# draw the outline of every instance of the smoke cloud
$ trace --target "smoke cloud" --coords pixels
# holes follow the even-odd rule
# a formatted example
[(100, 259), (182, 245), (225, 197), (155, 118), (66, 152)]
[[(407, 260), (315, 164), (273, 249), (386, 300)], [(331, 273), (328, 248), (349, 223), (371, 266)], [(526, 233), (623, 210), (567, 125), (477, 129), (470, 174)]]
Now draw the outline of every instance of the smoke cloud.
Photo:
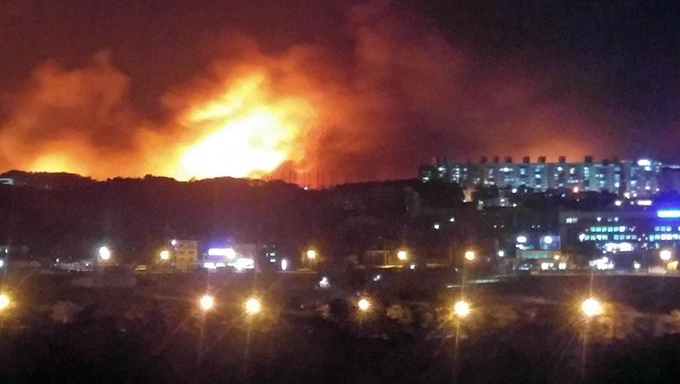
[[(195, 175), (186, 167), (184, 154), (218, 127), (214, 124), (189, 118), (224, 97), (244, 79), (258, 78), (250, 95), (230, 99), (234, 109), (224, 113), (233, 118), (249, 117), (251, 103), (258, 103), (274, 112), (289, 132), (270, 147), (285, 157), (272, 176), (309, 184), (318, 179), (324, 184), (363, 180), (415, 177), (418, 165), (433, 156), (448, 154), (461, 161), (487, 155), (578, 157), (588, 154), (607, 155), (597, 152), (602, 140), (594, 123), (580, 111), (578, 102), (552, 98), (539, 79), (529, 78), (506, 66), (491, 67), (478, 65), (474, 56), (443, 38), (426, 20), (389, 2), (375, 2), (349, 7), (343, 32), (349, 44), (297, 43), (271, 54), (256, 38), (234, 31), (220, 35), (220, 53), (207, 68), (196, 68), (196, 78), (173, 86), (159, 101), (169, 117), (161, 121), (144, 121), (129, 100), (129, 89), (134, 80), (113, 65), (108, 52), (97, 52), (83, 68), (66, 69), (51, 61), (36, 67), (22, 89), (4, 105), (7, 118), (0, 129), (0, 167), (40, 171), (69, 171), (99, 178), (156, 174), (187, 179)], [(256, 139), (266, 140), (268, 133)]]

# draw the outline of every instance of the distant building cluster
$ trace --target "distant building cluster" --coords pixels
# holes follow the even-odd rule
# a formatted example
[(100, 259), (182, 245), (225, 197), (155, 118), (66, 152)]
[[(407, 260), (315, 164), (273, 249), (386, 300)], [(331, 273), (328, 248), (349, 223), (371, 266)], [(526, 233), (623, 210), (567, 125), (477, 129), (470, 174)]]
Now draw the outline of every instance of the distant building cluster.
[(606, 191), (634, 197), (650, 196), (665, 190), (680, 191), (680, 166), (665, 165), (658, 161), (649, 159), (621, 160), (616, 158), (595, 162), (591, 156), (586, 156), (583, 162), (568, 162), (565, 156), (560, 156), (557, 162), (550, 163), (546, 161), (546, 157), (539, 157), (537, 162), (532, 162), (530, 157), (524, 157), (521, 162), (514, 162), (510, 156), (502, 160), (497, 156), (490, 160), (484, 156), (479, 163), (455, 163), (448, 157), (438, 157), (433, 159), (432, 163), (420, 167), (420, 179), (424, 182), (438, 181), (451, 182), (471, 186), (496, 186), (500, 188), (526, 188), (541, 192), (551, 189), (564, 189), (582, 191)]

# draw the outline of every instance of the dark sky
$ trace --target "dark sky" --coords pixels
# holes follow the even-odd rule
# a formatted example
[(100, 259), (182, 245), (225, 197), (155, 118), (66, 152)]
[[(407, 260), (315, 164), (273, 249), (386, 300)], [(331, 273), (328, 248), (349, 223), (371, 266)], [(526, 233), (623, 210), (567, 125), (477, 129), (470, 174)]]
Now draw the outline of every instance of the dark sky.
[[(318, 138), (319, 143), (337, 142), (338, 137), (351, 137), (347, 143), (366, 137), (372, 143), (345, 149), (345, 144), (328, 151), (326, 168), (349, 170), (338, 177), (375, 178), (409, 176), (416, 165), (434, 155), (450, 154), (459, 160), (487, 155), (583, 155), (632, 157), (645, 154), (671, 161), (680, 161), (676, 147), (680, 137), (680, 6), (673, 2), (649, 2), (541, 1), (462, 0), (376, 1), (253, 0), (249, 1), (185, 0), (110, 1), (90, 0), (4, 0), (0, 5), (0, 133), (8, 131), (25, 153), (36, 139), (44, 149), (51, 139), (38, 139), (76, 133), (96, 151), (136, 145), (121, 139), (135, 129), (102, 123), (98, 112), (84, 120), (75, 104), (69, 104), (64, 124), (51, 125), (51, 113), (25, 106), (48, 97), (39, 80), (75, 72), (92, 65), (93, 56), (107, 51), (105, 68), (110, 84), (124, 83), (119, 94), (109, 94), (104, 84), (92, 96), (112, 99), (115, 121), (151, 122), (158, 130), (174, 115), (162, 101), (178, 89), (195, 88), (196, 79), (208, 76), (218, 63), (246, 59), (241, 38), (257, 46), (258, 55), (286, 62), (296, 56), (295, 66), (316, 84), (334, 84), (330, 93), (343, 99), (362, 98), (362, 105), (391, 111), (374, 119), (369, 107), (349, 119), (339, 119)], [(17, 116), (37, 110), (45, 116), (29, 135), (16, 133), (26, 129)], [(15, 154), (4, 152), (0, 161), (7, 167), (22, 167)], [(120, 98), (124, 99), (125, 117), (119, 118)], [(102, 132), (124, 132), (102, 140)], [(345, 125), (362, 126), (360, 132)], [(372, 121), (365, 127), (356, 120)], [(43, 68), (55, 65), (54, 73)], [(321, 158), (317, 148), (309, 151)], [(102, 131), (90, 127), (103, 124)]]

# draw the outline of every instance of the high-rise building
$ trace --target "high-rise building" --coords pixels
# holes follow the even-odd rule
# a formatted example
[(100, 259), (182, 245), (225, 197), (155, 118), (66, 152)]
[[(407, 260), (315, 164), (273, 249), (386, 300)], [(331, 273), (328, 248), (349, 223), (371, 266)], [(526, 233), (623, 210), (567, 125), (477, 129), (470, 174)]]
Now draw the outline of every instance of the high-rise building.
[(423, 182), (435, 181), (454, 182), (464, 185), (476, 185), (518, 188), (523, 187), (543, 192), (548, 189), (565, 189), (581, 191), (607, 191), (620, 194), (628, 194), (632, 197), (641, 197), (650, 196), (660, 191), (659, 176), (662, 169), (662, 162), (646, 159), (620, 161), (616, 158), (611, 160), (605, 159), (600, 162), (594, 162), (592, 156), (586, 156), (583, 162), (567, 162), (567, 158), (561, 155), (555, 163), (546, 163), (546, 157), (539, 157), (537, 162), (531, 162), (529, 157), (524, 157), (520, 163), (514, 162), (511, 157), (506, 157), (503, 161), (498, 157), (494, 157), (490, 163), (484, 156), (477, 165), (470, 162), (454, 163), (449, 157), (433, 159), (433, 164), (420, 166), (420, 177)]

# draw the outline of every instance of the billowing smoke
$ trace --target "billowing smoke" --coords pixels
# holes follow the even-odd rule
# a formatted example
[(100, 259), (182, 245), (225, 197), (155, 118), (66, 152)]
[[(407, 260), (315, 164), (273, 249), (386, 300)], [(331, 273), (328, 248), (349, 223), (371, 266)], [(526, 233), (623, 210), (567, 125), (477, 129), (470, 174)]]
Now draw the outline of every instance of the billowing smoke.
[(257, 40), (240, 33), (227, 33), (219, 54), (208, 68), (196, 68), (197, 78), (172, 87), (159, 101), (170, 117), (164, 121), (146, 122), (139, 118), (127, 95), (132, 80), (112, 65), (107, 52), (97, 53), (85, 67), (70, 70), (50, 62), (37, 67), (21, 92), (5, 106), (8, 118), (0, 130), (1, 167), (31, 170), (68, 171), (97, 177), (138, 176), (149, 173), (183, 178), (220, 176), (262, 176), (268, 174), (301, 183), (335, 183), (359, 180), (414, 177), (418, 164), (435, 155), (448, 154), (459, 160), (476, 159), (481, 155), (580, 156), (598, 153), (599, 140), (593, 123), (572, 102), (550, 98), (539, 82), (506, 67), (488, 68), (478, 66), (473, 55), (452, 45), (424, 20), (386, 1), (350, 7), (346, 29), (349, 48), (330, 43), (294, 44), (276, 53), (266, 52)]

